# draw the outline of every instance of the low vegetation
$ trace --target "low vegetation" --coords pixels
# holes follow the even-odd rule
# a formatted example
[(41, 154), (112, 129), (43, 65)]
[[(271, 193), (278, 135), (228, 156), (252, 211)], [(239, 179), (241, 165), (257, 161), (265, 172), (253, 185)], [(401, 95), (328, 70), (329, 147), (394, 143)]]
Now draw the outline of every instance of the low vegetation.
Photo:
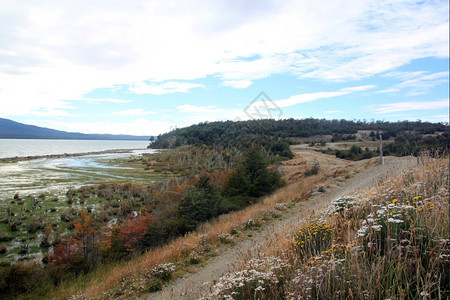
[(220, 279), (206, 299), (347, 299), (351, 298), (364, 299), (447, 299), (449, 295), (449, 214), (448, 192), (449, 180), (448, 157), (432, 158), (423, 156), (423, 164), (411, 171), (404, 172), (401, 176), (387, 180), (372, 188), (361, 191), (351, 197), (336, 199), (324, 214), (316, 216), (311, 221), (300, 228), (293, 238), (294, 242), (285, 249), (264, 249), (265, 253), (279, 253), (275, 256), (261, 257), (244, 265), (236, 272)]
[[(401, 155), (425, 149), (445, 149), (442, 124), (403, 122), (394, 124), (382, 122), (372, 123), (305, 119), (299, 120), (206, 123), (175, 131), (159, 137), (151, 146), (159, 148), (177, 148), (129, 161), (139, 172), (157, 174), (155, 182), (110, 182), (70, 189), (63, 197), (49, 194), (22, 196), (18, 192), (0, 212), (0, 298), (105, 298), (132, 298), (159, 290), (174, 278), (190, 270), (191, 266), (204, 263), (214, 255), (214, 248), (233, 244), (238, 235), (250, 235), (267, 220), (280, 218), (285, 208), (294, 202), (309, 199), (311, 189), (326, 180), (318, 161), (298, 166), (295, 174), (285, 177), (290, 185), (273, 197), (269, 195), (286, 184), (278, 170), (282, 161), (293, 157), (290, 147), (292, 137), (331, 133), (333, 140), (354, 139), (357, 129), (375, 128), (391, 139), (385, 148), (387, 153)], [(448, 262), (446, 238), (448, 234), (443, 186), (448, 183), (448, 171), (440, 158), (429, 158), (423, 151), (425, 164), (415, 172), (406, 174), (369, 195), (339, 199), (327, 213), (299, 230), (293, 245), (278, 255), (251, 260), (237, 273), (220, 280), (209, 298), (224, 299), (231, 295), (244, 299), (273, 299), (322, 298), (333, 293), (342, 298), (434, 297), (448, 294), (441, 272)], [(325, 150), (325, 152), (347, 160), (360, 160), (378, 155), (376, 151), (354, 145), (348, 150)], [(348, 170), (333, 170), (330, 176), (349, 178)], [(406, 128), (417, 127), (416, 134), (405, 133)], [(377, 275), (368, 276), (372, 267), (376, 267)], [(316, 190), (323, 193), (326, 187), (322, 186)]]
[[(5, 262), (0, 268), (6, 278), (23, 276), (23, 288), (12, 290), (5, 281), (4, 289), (0, 289), (0, 296), (16, 296), (23, 293), (31, 295), (43, 293), (64, 282), (92, 272), (102, 264), (119, 263), (128, 260), (149, 249), (161, 246), (178, 237), (193, 231), (200, 225), (223, 214), (240, 210), (257, 201), (261, 197), (271, 193), (284, 184), (278, 172), (269, 166), (269, 158), (262, 147), (254, 145), (245, 151), (239, 160), (226, 152), (205, 159), (212, 151), (191, 150), (196, 152), (184, 157), (181, 151), (175, 154), (163, 154), (169, 170), (175, 170), (179, 175), (162, 182), (146, 184), (127, 183), (123, 184), (104, 184), (69, 190), (66, 195), (67, 201), (72, 208), (61, 213), (59, 222), (67, 229), (63, 234), (53, 234), (53, 230), (59, 226), (42, 225), (42, 221), (36, 220), (28, 223), (27, 232), (33, 234), (43, 230), (40, 246), (44, 249), (53, 248), (43, 257), (44, 268), (31, 264), (21, 266), (28, 272), (17, 271), (15, 266)], [(38, 278), (28, 278), (26, 274), (35, 274), (36, 272), (44, 274)], [(82, 205), (93, 201), (98, 204), (91, 207)], [(157, 169), (161, 164), (157, 161), (151, 168)], [(9, 224), (15, 224), (10, 219)], [(30, 251), (24, 248), (24, 252)]]

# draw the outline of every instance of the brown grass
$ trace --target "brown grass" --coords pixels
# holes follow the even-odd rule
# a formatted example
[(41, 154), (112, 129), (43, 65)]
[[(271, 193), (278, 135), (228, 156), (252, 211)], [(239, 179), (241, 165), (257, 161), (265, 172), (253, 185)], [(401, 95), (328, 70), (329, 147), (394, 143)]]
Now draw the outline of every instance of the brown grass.
[[(319, 184), (324, 182), (327, 179), (318, 175), (309, 177), (290, 183), (273, 194), (264, 198), (259, 202), (250, 206), (243, 210), (223, 215), (209, 222), (204, 224), (196, 231), (174, 240), (169, 244), (149, 251), (142, 255), (138, 256), (130, 261), (113, 265), (102, 266), (88, 275), (80, 278), (74, 282), (63, 284), (54, 291), (49, 297), (53, 299), (66, 299), (73, 295), (77, 295), (88, 298), (96, 298), (101, 297), (103, 293), (120, 285), (123, 279), (147, 272), (152, 269), (157, 265), (164, 262), (179, 262), (184, 260), (191, 251), (198, 250), (201, 246), (201, 240), (204, 239), (209, 244), (215, 246), (220, 244), (218, 235), (224, 233), (229, 233), (234, 229), (241, 227), (244, 222), (249, 219), (258, 219), (266, 213), (272, 211), (278, 203), (289, 203), (297, 199), (299, 195), (310, 190)], [(284, 240), (283, 244), (287, 244), (289, 240)]]
[[(265, 256), (279, 256), (287, 259), (291, 267), (279, 275), (280, 282), (287, 277), (291, 281), (264, 287), (269, 293), (258, 295), (258, 299), (274, 299), (273, 295), (289, 295), (288, 299), (431, 299), (448, 299), (448, 247), (449, 225), (448, 188), (449, 184), (448, 157), (434, 158), (425, 157), (423, 164), (398, 176), (386, 178), (373, 187), (353, 194), (358, 204), (346, 209), (338, 214), (322, 215), (320, 219), (331, 227), (332, 234), (322, 239), (332, 246), (319, 254), (306, 254), (300, 250), (304, 242), (294, 245), (291, 234), (292, 228), (288, 228), (270, 239), (262, 250)], [(358, 236), (356, 232), (368, 218), (369, 213), (375, 214), (382, 207), (389, 207), (387, 214), (380, 218), (401, 218), (400, 225), (390, 224), (395, 222), (381, 221), (382, 229), (379, 233), (372, 228), (366, 236)], [(233, 292), (240, 296), (245, 290), (249, 296), (256, 294), (256, 285), (247, 284), (247, 286), (236, 285), (234, 289), (223, 289), (223, 295)], [(410, 207), (405, 214), (400, 213), (405, 206)], [(243, 264), (239, 270), (248, 267)], [(304, 227), (311, 226), (308, 222)]]

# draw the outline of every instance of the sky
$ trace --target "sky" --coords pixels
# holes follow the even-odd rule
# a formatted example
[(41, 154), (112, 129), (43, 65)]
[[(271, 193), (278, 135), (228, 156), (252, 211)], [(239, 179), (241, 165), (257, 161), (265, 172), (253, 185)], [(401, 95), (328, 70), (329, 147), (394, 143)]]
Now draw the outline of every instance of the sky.
[(0, 117), (28, 124), (75, 132), (145, 135), (155, 135), (201, 122), (223, 120), (244, 120), (258, 118), (318, 118), (374, 121), (418, 120), (436, 122), (449, 122), (449, 1), (371, 0), (333, 0), (329, 1), (303, 0), (197, 0), (185, 1), (163, 0), (140, 1), (134, 0), (0, 0)]

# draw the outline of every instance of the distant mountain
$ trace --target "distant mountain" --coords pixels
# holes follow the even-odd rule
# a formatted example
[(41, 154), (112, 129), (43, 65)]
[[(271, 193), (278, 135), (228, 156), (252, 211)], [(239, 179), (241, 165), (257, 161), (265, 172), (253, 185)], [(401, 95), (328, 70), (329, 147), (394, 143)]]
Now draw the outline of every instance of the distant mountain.
[(5, 139), (68, 139), (75, 140), (73, 139), (86, 140), (149, 140), (150, 136), (117, 135), (107, 134), (87, 134), (61, 131), (52, 129), (19, 123), (11, 120), (0, 118), (0, 138)]

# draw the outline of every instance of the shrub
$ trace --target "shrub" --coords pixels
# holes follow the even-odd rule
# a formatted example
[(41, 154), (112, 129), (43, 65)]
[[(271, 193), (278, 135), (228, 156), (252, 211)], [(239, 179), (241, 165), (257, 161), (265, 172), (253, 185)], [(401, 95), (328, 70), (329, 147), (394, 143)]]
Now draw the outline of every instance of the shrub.
[(8, 235), (0, 234), (0, 242), (8, 242), (13, 240), (15, 238), (13, 237)]
[(163, 282), (159, 280), (154, 280), (156, 281), (150, 281), (150, 283), (148, 285), (147, 291), (150, 293), (158, 292), (158, 291), (162, 290), (163, 284)]
[(346, 197), (341, 197), (336, 199), (332, 201), (331, 205), (327, 208), (326, 213), (329, 214), (333, 214), (340, 213), (346, 211), (347, 211), (356, 205), (357, 205), (354, 198), (353, 197), (345, 196)]
[(212, 293), (208, 297), (202, 299), (264, 299), (283, 299), (284, 293), (283, 289), (280, 289), (285, 283), (289, 279), (286, 272), (290, 266), (287, 261), (276, 257), (265, 257), (263, 258), (250, 260), (246, 265), (243, 270), (220, 278), (218, 282), (212, 289)]
[(27, 226), (27, 232), (33, 234), (40, 230), (44, 229), (45, 226), (43, 221), (42, 218), (35, 218), (31, 219)]
[(314, 256), (318, 255), (322, 252), (327, 250), (331, 248), (332, 244), (332, 228), (330, 224), (325, 223), (321, 223), (317, 221), (300, 228), (297, 232), (294, 238), (295, 244), (295, 250), (298, 254), (301, 259), (307, 259)]
[(316, 175), (319, 173), (320, 169), (320, 165), (318, 161), (316, 160), (314, 160), (313, 165), (311, 168), (304, 173), (304, 176), (307, 177), (311, 176)]
[(9, 230), (12, 231), (13, 231), (13, 232), (18, 230), (18, 226), (22, 224), (21, 223), (20, 221), (11, 221), (9, 224)]
[(189, 263), (192, 264), (199, 264), (201, 260), (201, 256), (195, 251), (192, 251), (189, 255)]
[(176, 269), (175, 265), (171, 263), (164, 263), (158, 265), (154, 268), (153, 268), (152, 272), (151, 272), (153, 276), (163, 281), (168, 281), (172, 279), (173, 273)]
[(221, 233), (219, 234), (218, 235), (219, 239), (221, 243), (228, 244), (232, 242), (232, 236), (229, 234), (225, 233)]
[(75, 219), (69, 214), (70, 213), (64, 212), (62, 214), (61, 212), (60, 219), (63, 221), (67, 223), (71, 222)]
[(0, 267), (0, 298), (6, 299), (12, 297), (14, 297), (22, 293), (29, 292), (34, 286), (36, 282), (38, 272), (37, 268), (32, 266), (28, 266), (24, 264), (15, 264), (13, 265)]

